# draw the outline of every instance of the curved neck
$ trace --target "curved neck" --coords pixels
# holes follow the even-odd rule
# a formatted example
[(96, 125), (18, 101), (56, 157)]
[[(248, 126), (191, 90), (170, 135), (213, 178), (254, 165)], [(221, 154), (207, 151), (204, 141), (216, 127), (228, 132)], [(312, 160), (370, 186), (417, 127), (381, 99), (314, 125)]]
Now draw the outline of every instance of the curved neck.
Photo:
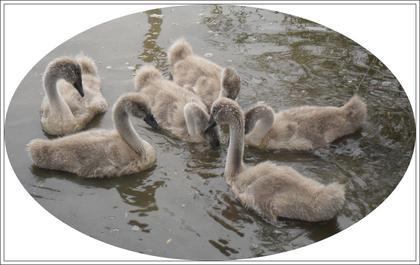
[(187, 103), (184, 107), (184, 115), (187, 129), (188, 133), (193, 140), (198, 140), (203, 137), (203, 130), (205, 126), (204, 122), (208, 120), (208, 114), (200, 108), (197, 104), (193, 103)]
[(57, 88), (57, 83), (60, 78), (57, 74), (54, 74), (50, 72), (48, 72), (44, 77), (44, 88), (51, 110), (57, 112), (70, 115), (73, 116), (70, 109), (63, 98), (62, 97)]
[[(246, 126), (248, 130), (248, 134), (254, 139), (260, 142), (270, 130), (272, 127), (275, 119), (273, 109), (272, 111), (271, 107), (261, 105), (263, 106), (257, 106), (251, 109), (247, 112), (245, 116), (246, 122)], [(258, 121), (258, 127), (256, 125)]]
[(244, 121), (241, 116), (237, 121), (237, 123), (229, 124), (229, 133), (230, 137), (226, 163), (224, 175), (227, 182), (230, 184), (235, 181), (236, 176), (242, 171), (243, 167), (244, 140), (244, 129), (243, 125)]
[(113, 116), (115, 127), (118, 132), (122, 138), (130, 147), (134, 151), (140, 155), (144, 154), (145, 150), (143, 140), (137, 133), (133, 127), (128, 114), (125, 108), (125, 106), (121, 106), (119, 103), (114, 111)]

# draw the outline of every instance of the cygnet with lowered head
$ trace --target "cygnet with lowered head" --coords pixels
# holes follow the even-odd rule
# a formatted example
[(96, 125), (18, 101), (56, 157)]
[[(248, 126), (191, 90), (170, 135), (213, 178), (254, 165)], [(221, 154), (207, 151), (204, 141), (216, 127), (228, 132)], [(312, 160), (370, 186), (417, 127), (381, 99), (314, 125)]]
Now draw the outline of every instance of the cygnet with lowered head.
[(148, 123), (157, 126), (149, 107), (146, 99), (137, 93), (127, 93), (119, 98), (115, 104), (113, 110), (113, 119), (116, 130), (109, 130), (99, 129), (82, 132), (51, 140), (43, 139), (34, 139), (27, 145), (27, 149), (35, 166), (47, 169), (58, 170), (70, 172), (83, 177), (93, 178), (116, 177), (136, 173), (147, 169), (153, 166), (156, 160), (156, 154), (154, 148), (147, 142), (140, 137), (133, 127), (129, 117), (133, 116), (147, 120)]
[(207, 108), (198, 96), (192, 92), (178, 85), (172, 81), (167, 80), (162, 77), (161, 72), (152, 66), (147, 65), (142, 67), (137, 71), (135, 79), (135, 87), (137, 91), (147, 99), (151, 107), (151, 110), (160, 128), (165, 130), (175, 137), (184, 141), (197, 143), (206, 142), (216, 148), (219, 144), (219, 131), (216, 127), (204, 132), (204, 130), (209, 118)]
[(326, 106), (305, 106), (293, 108), (281, 111), (275, 114), (271, 107), (263, 103), (259, 103), (249, 109), (245, 114), (245, 141), (248, 145), (263, 149), (273, 150), (278, 149), (301, 150), (311, 150), (319, 147), (323, 147), (341, 137), (355, 132), (361, 128), (366, 119), (367, 113), (367, 109), (366, 105), (359, 96), (354, 95), (347, 103), (340, 107)]
[(69, 57), (59, 57), (50, 62), (46, 68), (43, 78), (44, 88), (46, 94), (41, 105), (41, 124), (44, 131), (51, 135), (67, 135), (82, 130), (97, 114), (105, 112), (108, 106), (106, 100), (102, 95), (100, 89), (100, 81), (97, 72), (96, 65), (92, 59), (84, 55), (80, 55), (74, 59)]
[(194, 54), (191, 46), (186, 40), (181, 38), (174, 42), (174, 44), (168, 49), (168, 60), (171, 68), (171, 72), (174, 82), (181, 86), (191, 90), (195, 93), (200, 96), (202, 100), (209, 110), (214, 101), (221, 96), (235, 100), (239, 94), (240, 88), (240, 78), (238, 74), (234, 69), (229, 67), (224, 68), (200, 56)]
[(220, 98), (212, 105), (210, 120), (208, 125), (208, 129), (217, 124), (221, 125), (226, 123), (229, 127), (229, 132), (230, 136), (224, 175), (226, 181), (231, 187), (233, 192), (244, 206), (251, 208), (266, 219), (274, 222), (279, 217), (315, 222), (331, 219), (338, 213), (343, 206), (345, 201), (345, 193), (343, 185), (336, 183), (325, 185), (302, 175), (290, 167), (284, 166), (278, 166), (270, 162), (265, 162), (252, 166), (245, 165), (243, 161), (244, 145), (244, 128), (245, 124), (243, 112), (238, 103), (226, 98)]

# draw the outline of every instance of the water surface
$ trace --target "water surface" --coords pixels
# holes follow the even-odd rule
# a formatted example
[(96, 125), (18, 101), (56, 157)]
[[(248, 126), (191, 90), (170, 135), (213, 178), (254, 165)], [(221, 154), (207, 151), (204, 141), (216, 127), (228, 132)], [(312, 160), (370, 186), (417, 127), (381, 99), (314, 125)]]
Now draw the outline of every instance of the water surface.
[[(361, 219), (381, 204), (394, 189), (404, 175), (412, 155), (415, 138), (415, 129), (412, 110), (404, 90), (390, 71), (377, 58), (355, 42), (325, 27), (300, 18), (261, 9), (224, 6), (196, 6), (158, 9), (126, 16), (100, 25), (78, 35), (59, 46), (34, 66), (21, 83), (14, 95), (7, 114), (6, 129), (6, 142), (9, 159), (20, 181), (36, 201), (61, 220), (80, 231), (105, 242), (137, 252), (166, 257), (188, 259), (236, 259), (273, 254), (305, 246), (335, 234)], [(356, 92), (367, 102), (369, 111), (367, 122), (361, 131), (338, 140), (328, 147), (309, 152), (265, 152), (250, 148), (245, 148), (245, 161), (250, 164), (271, 160), (280, 165), (292, 166), (304, 175), (324, 183), (338, 181), (346, 184), (346, 202), (344, 208), (336, 218), (327, 222), (313, 223), (281, 219), (274, 225), (267, 223), (252, 211), (246, 209), (237, 201), (222, 177), (226, 152), (226, 144), (217, 150), (201, 145), (193, 145), (158, 134), (141, 121), (133, 120), (138, 132), (157, 149), (157, 165), (149, 171), (119, 178), (98, 180), (83, 179), (67, 173), (33, 168), (24, 147), (33, 138), (46, 138), (40, 127), (39, 106), (44, 95), (41, 80), (46, 64), (55, 57), (63, 55), (75, 55), (81, 51), (96, 59), (103, 86), (103, 93), (111, 106), (121, 94), (133, 90), (132, 78), (135, 69), (147, 62), (155, 65), (169, 76), (165, 50), (180, 36), (186, 37), (197, 54), (204, 56), (221, 65), (235, 67), (242, 79), (242, 86), (238, 101), (244, 108), (258, 101), (264, 101), (277, 110), (304, 105), (342, 105)], [(88, 128), (112, 128), (110, 108), (105, 114), (96, 118)]]

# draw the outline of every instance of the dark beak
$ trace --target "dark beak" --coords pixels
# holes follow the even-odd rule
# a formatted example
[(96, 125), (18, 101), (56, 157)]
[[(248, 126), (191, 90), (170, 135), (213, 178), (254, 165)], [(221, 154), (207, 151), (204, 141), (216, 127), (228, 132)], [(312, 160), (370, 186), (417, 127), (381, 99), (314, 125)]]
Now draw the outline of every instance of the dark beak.
[(251, 130), (249, 122), (247, 123), (246, 121), (245, 124), (244, 133), (245, 135), (248, 134)]
[(150, 113), (149, 115), (148, 113), (144, 119), (145, 122), (154, 129), (158, 129), (159, 127), (157, 122), (152, 114)]
[(82, 79), (78, 79), (74, 84), (74, 86), (79, 93), (81, 97), (84, 97), (83, 85), (82, 84)]
[(216, 148), (220, 146), (220, 142), (219, 139), (216, 138), (214, 139), (210, 142), (210, 146), (213, 148)]
[(211, 129), (217, 125), (216, 121), (214, 120), (212, 116), (211, 116), (204, 131), (204, 133), (206, 133)]

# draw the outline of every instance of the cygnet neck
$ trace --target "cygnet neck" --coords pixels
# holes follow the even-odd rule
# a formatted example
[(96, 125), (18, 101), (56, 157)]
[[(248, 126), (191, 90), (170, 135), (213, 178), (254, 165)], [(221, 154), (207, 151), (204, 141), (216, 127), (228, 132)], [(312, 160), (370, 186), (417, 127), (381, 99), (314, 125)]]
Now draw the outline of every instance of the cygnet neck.
[(224, 175), (227, 182), (231, 184), (236, 181), (236, 176), (242, 171), (244, 166), (243, 164), (244, 142), (244, 120), (243, 115), (237, 115), (233, 121), (229, 123), (229, 133), (230, 137), (229, 141), (229, 145), (227, 153), (227, 157)]
[(130, 148), (138, 154), (141, 155), (145, 154), (144, 140), (140, 137), (133, 127), (129, 117), (130, 115), (128, 112), (129, 104), (134, 104), (128, 100), (124, 99), (120, 99), (116, 104), (114, 108), (113, 115), (114, 124), (117, 131), (124, 141), (128, 144)]
[(246, 114), (246, 125), (251, 128), (247, 135), (252, 135), (252, 138), (256, 140), (257, 142), (262, 140), (271, 129), (273, 125), (275, 119), (274, 115), (274, 111), (270, 107), (263, 105), (259, 105), (249, 110)]
[(69, 107), (59, 92), (57, 87), (57, 83), (60, 79), (64, 79), (63, 77), (58, 74), (60, 73), (49, 71), (45, 74), (44, 79), (44, 89), (50, 106), (52, 111), (58, 113), (72, 117), (73, 117), (73, 115)]

